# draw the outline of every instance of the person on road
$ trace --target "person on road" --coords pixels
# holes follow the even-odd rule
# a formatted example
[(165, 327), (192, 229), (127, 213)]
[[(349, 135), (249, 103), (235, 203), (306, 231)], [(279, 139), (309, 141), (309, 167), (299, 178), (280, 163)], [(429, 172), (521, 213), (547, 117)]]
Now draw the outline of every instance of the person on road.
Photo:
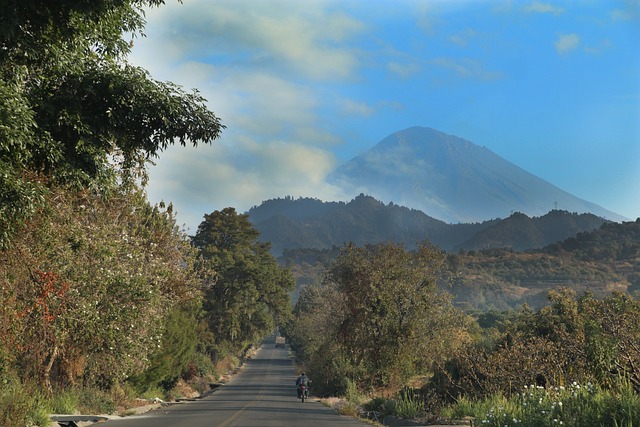
[(310, 386), (311, 382), (311, 380), (306, 376), (305, 372), (301, 372), (303, 373), (296, 379), (296, 383), (297, 391), (298, 398), (301, 398), (301, 386), (305, 386), (308, 390)]

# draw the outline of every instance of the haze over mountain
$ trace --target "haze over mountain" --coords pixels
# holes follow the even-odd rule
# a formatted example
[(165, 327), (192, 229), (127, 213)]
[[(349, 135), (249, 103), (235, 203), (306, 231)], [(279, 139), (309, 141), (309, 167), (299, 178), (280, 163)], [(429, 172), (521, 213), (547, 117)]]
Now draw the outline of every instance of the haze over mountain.
[(624, 221), (628, 219), (594, 203), (581, 199), (526, 171), (489, 150), (464, 139), (426, 127), (411, 127), (388, 136), (366, 152), (341, 165), (328, 176), (329, 182), (343, 189), (346, 194), (368, 194), (386, 203), (390, 202), (420, 210), (432, 217), (451, 223), (468, 223), (508, 217), (514, 212), (520, 212), (530, 216), (541, 216), (553, 209), (579, 213), (591, 213), (613, 221)]

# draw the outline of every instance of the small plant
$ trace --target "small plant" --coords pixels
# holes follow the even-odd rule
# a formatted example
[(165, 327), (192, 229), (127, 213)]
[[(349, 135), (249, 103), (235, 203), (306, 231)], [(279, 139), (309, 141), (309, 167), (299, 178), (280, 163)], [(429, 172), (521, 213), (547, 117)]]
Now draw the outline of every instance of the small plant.
[(347, 401), (354, 404), (358, 404), (360, 399), (360, 394), (359, 394), (357, 386), (355, 382), (347, 378), (346, 383), (345, 397)]
[(347, 416), (354, 417), (358, 416), (358, 412), (356, 404), (355, 404), (351, 402), (347, 402), (347, 403), (339, 407), (337, 411), (339, 414)]
[(74, 414), (78, 410), (80, 398), (80, 393), (76, 390), (69, 389), (65, 390), (62, 390), (54, 394), (52, 398), (49, 403), (50, 411), (55, 414)]
[(117, 404), (116, 403), (117, 399), (121, 405), (125, 405), (128, 400), (123, 397), (123, 393), (119, 390), (117, 392), (113, 391), (109, 392), (96, 388), (86, 388), (82, 390), (81, 397), (81, 405), (80, 410), (85, 413), (89, 413), (110, 414), (115, 412)]
[(424, 413), (425, 406), (423, 401), (415, 393), (412, 389), (406, 389), (398, 394), (395, 403), (395, 415), (400, 418), (409, 419), (415, 418)]

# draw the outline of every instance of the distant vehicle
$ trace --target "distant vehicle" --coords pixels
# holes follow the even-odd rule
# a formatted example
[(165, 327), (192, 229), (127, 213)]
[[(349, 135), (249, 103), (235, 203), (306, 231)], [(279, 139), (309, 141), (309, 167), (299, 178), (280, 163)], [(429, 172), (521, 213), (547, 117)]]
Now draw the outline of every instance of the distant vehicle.
[(276, 348), (284, 348), (285, 346), (285, 341), (286, 343), (285, 337), (281, 336), (277, 336), (276, 338), (275, 345)]

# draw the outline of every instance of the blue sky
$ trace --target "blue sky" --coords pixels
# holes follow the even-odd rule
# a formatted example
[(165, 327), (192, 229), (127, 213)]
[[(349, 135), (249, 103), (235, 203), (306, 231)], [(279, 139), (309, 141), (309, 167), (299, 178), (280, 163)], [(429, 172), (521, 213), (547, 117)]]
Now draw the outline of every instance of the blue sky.
[(173, 202), (180, 222), (193, 232), (205, 214), (231, 206), (243, 212), (267, 199), (289, 195), (347, 201), (355, 197), (325, 183), (325, 176), (341, 163), (364, 152), (391, 133), (413, 126), (429, 127), (470, 140), (568, 192), (634, 220), (640, 216), (640, 0), (503, 1), (407, 0), (184, 0), (183, 4), (168, 0), (166, 5), (147, 12), (146, 38), (136, 38), (129, 61), (148, 70), (155, 79), (177, 83), (187, 89), (197, 88), (227, 127), (220, 141), (196, 148), (173, 147), (165, 151), (150, 170), (149, 197), (152, 202)]

